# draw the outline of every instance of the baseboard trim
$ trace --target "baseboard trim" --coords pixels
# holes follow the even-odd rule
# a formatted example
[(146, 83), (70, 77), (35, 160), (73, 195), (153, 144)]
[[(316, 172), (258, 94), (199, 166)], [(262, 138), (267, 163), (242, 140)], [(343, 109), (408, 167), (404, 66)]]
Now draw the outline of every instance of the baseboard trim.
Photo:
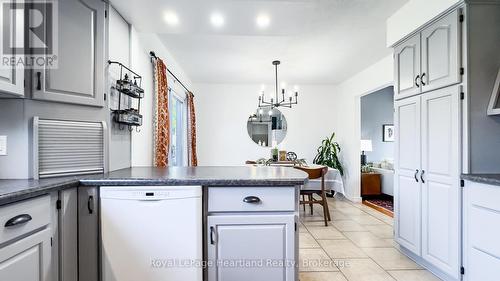
[(456, 279), (450, 276), (434, 266), (425, 260), (423, 258), (416, 255), (412, 252), (404, 247), (400, 245), (399, 244), (400, 251), (412, 260), (435, 275), (441, 279), (445, 281), (459, 281), (461, 276), (460, 277), (460, 274), (458, 279)]
[(352, 197), (345, 195), (343, 196), (350, 201), (354, 202), (355, 203), (360, 203), (362, 202), (362, 198), (360, 197)]
[(375, 210), (388, 216), (393, 218), (394, 216), (393, 212), (370, 202), (363, 199), (362, 204), (367, 206)]

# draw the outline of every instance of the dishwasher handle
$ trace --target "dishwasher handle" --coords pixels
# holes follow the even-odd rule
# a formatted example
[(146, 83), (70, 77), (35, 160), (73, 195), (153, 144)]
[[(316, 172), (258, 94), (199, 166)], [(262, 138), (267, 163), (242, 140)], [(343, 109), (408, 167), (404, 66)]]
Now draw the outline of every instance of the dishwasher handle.
[(214, 245), (215, 243), (215, 229), (212, 225), (210, 228), (210, 244)]

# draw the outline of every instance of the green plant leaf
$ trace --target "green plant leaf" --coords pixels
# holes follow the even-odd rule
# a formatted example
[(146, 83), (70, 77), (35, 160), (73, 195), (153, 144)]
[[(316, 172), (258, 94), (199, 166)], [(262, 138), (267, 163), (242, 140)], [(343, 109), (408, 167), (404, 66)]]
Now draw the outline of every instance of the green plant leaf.
[(313, 160), (313, 164), (324, 165), (338, 170), (341, 175), (345, 174), (341, 163), (339, 159), (339, 155), (341, 148), (339, 144), (334, 140), (335, 136), (335, 131), (330, 135), (332, 136), (327, 137), (322, 141), (320, 146), (317, 150), (317, 154)]

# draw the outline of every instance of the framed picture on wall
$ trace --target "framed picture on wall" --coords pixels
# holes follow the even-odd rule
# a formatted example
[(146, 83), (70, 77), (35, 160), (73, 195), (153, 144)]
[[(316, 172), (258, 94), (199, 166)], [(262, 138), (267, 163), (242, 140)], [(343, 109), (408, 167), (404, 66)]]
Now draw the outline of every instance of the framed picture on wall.
[(493, 85), (493, 89), (488, 107), (487, 112), (488, 115), (499, 115), (500, 113), (500, 67), (499, 69), (496, 78), (496, 79)]
[(384, 124), (383, 127), (383, 142), (394, 142), (395, 138), (394, 124)]

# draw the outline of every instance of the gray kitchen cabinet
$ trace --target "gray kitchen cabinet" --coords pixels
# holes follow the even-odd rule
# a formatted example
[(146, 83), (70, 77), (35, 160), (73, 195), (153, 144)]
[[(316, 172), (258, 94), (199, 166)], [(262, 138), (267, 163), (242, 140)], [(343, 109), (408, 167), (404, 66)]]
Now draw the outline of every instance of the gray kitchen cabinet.
[(243, 281), (264, 280), (273, 281), (294, 280), (295, 242), (295, 215), (291, 214), (261, 215), (257, 214), (251, 215), (224, 215), (208, 217), (208, 261), (217, 265), (209, 267), (208, 280), (213, 281), (236, 280)]
[(50, 197), (49, 195), (10, 204), (0, 207), (0, 280), (39, 281), (53, 281), (58, 279), (53, 274), (52, 238), (51, 211)]
[(98, 0), (66, 0), (57, 2), (58, 16), (58, 22), (57, 43), (59, 47), (57, 51), (57, 67), (52, 68), (47, 67), (31, 71), (31, 90), (33, 99), (96, 106), (103, 106), (104, 102), (105, 34), (105, 2)]
[(78, 252), (78, 281), (92, 281), (99, 280), (100, 257), (99, 252), (99, 211), (98, 202), (99, 200), (98, 187), (80, 186), (78, 189)]
[(399, 99), (415, 95), (421, 92), (419, 81), (421, 69), (420, 68), (421, 53), (420, 38), (420, 34), (416, 34), (394, 49), (394, 74), (395, 84), (394, 88), (395, 94), (395, 99)]
[(460, 43), (459, 39), (460, 29), (460, 10), (457, 9), (430, 25), (421, 32), (422, 48), (422, 64), (421, 83), (422, 91), (425, 92), (455, 84), (461, 82), (460, 65)]
[(460, 38), (462, 17), (462, 9), (456, 9), (433, 22), (401, 43), (394, 47), (394, 98), (397, 100), (456, 84), (461, 82), (463, 70), (461, 67), (461, 42)]
[[(11, 96), (24, 97), (24, 68), (22, 65), (16, 66), (14, 65), (8, 68), (4, 67), (0, 68), (0, 97), (13, 97)], [(11, 26), (10, 30), (12, 33), (10, 39), (13, 42), (17, 42), (15, 45), (11, 43), (11, 46), (24, 46), (24, 26), (20, 23), (22, 23), (24, 19), (18, 17), (23, 17), (23, 15), (18, 13), (11, 13), (11, 18), (10, 22), (12, 26)], [(7, 55), (5, 49), (3, 54), (5, 58), (12, 56), (13, 57), (17, 55), (22, 55), (14, 49), (12, 54)], [(4, 22), (3, 13), (0, 16), (0, 21)], [(14, 1), (9, 1), (9, 3), (15, 3), (21, 1), (16, 0)], [(4, 40), (9, 39), (4, 36)]]
[(296, 229), (296, 221), (298, 217), (298, 203), (297, 187), (288, 187), (209, 187), (207, 195), (208, 196), (206, 237), (207, 245), (206, 253), (209, 266), (206, 273), (208, 281), (223, 281), (227, 280), (250, 281), (256, 280), (277, 281), (295, 281), (297, 276), (295, 264), (298, 254), (298, 241)]
[(50, 276), (51, 260), (51, 240), (50, 229), (44, 229), (44, 230), (37, 232), (7, 246), (0, 249), (0, 280), (39, 281), (53, 281)]
[(58, 225), (59, 247), (59, 271), (60, 281), (78, 281), (78, 210), (77, 206), (78, 202), (78, 194), (77, 188), (71, 188), (73, 189), (63, 190), (59, 192), (60, 207), (59, 212)]

